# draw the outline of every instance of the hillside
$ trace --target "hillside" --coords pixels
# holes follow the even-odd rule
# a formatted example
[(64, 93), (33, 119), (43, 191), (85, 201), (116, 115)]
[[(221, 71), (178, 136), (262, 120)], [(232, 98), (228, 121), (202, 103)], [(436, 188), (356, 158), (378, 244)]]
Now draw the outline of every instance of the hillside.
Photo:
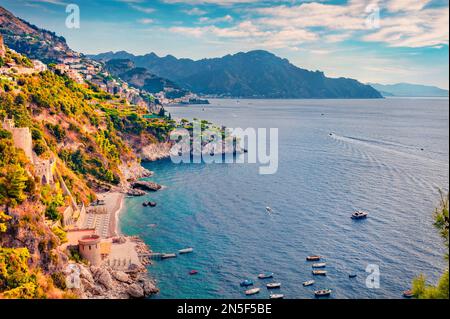
[(57, 35), (53, 32), (41, 29), (13, 15), (12, 13), (0, 6), (0, 33), (3, 35), (5, 44), (12, 49), (25, 55), (31, 59), (39, 59), (46, 63), (56, 62), (72, 56), (78, 56), (79, 54), (71, 50), (63, 37)]
[(69, 261), (80, 262), (79, 255), (62, 249), (61, 245), (67, 242), (67, 229), (77, 228), (79, 215), (75, 213), (67, 215), (68, 207), (77, 211), (97, 198), (97, 193), (115, 189), (126, 191), (130, 181), (142, 176), (142, 171), (137, 154), (145, 147), (167, 140), (167, 135), (174, 127), (174, 122), (166, 118), (143, 119), (148, 110), (134, 106), (86, 84), (78, 84), (66, 75), (51, 70), (43, 71), (35, 70), (27, 58), (11, 51), (6, 47), (2, 59), (8, 62), (0, 67), (0, 286), (0, 298), (61, 298), (80, 297), (74, 292), (68, 291), (65, 282), (65, 270)]
[(379, 91), (383, 96), (390, 97), (388, 96), (395, 97), (449, 97), (449, 91), (433, 86), (429, 86), (421, 85), (406, 83), (401, 83), (388, 85), (384, 85), (375, 83), (371, 83), (370, 85)]
[(207, 59), (196, 61), (188, 59), (178, 59), (172, 56), (160, 57), (153, 53), (142, 56), (136, 56), (122, 51), (115, 53), (111, 52), (97, 55), (92, 57), (98, 60), (105, 61), (116, 59), (130, 59), (136, 66), (145, 68), (158, 76), (169, 79), (184, 88), (191, 90), (195, 93), (206, 95), (258, 98), (382, 98), (379, 92), (369, 86), (352, 79), (344, 78), (329, 78), (319, 71), (314, 72), (296, 67), (287, 60), (278, 57), (266, 51), (254, 51), (225, 56), (221, 58)]
[(178, 98), (188, 94), (188, 91), (182, 89), (177, 85), (171, 81), (157, 76), (149, 72), (146, 68), (140, 67), (136, 67), (132, 61), (127, 59), (114, 59), (106, 62), (105, 67), (110, 73), (121, 78), (121, 79), (138, 88), (146, 91), (150, 93), (157, 93), (163, 91), (168, 91), (165, 95), (169, 98)]

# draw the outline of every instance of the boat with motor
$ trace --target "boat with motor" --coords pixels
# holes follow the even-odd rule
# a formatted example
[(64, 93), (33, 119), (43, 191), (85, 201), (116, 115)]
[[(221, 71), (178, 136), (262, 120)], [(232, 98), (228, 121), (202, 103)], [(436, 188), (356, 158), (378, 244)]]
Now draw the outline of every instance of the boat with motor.
[(313, 285), (315, 282), (315, 280), (311, 280), (303, 282), (303, 286), (305, 286), (305, 287)]
[(273, 278), (273, 275), (275, 274), (271, 273), (262, 273), (258, 275), (258, 278), (261, 279), (266, 279)]
[(189, 273), (189, 275), (194, 275), (198, 274), (198, 271), (196, 270), (191, 270)]
[(283, 299), (284, 297), (284, 295), (282, 294), (270, 294), (270, 297), (268, 298), (273, 299)]
[(326, 267), (326, 263), (324, 262), (322, 263), (314, 263), (312, 266), (312, 268), (324, 268)]
[(349, 274), (349, 278), (356, 278), (357, 276), (357, 274)]
[(175, 258), (178, 256), (174, 253), (171, 253), (167, 254), (163, 254), (161, 255), (161, 259), (166, 259)]
[(327, 275), (327, 271), (321, 270), (313, 270), (312, 273), (313, 275), (318, 276), (325, 276)]
[(189, 247), (189, 248), (182, 249), (178, 251), (180, 255), (181, 254), (186, 254), (191, 253), (193, 252), (193, 248)]
[(330, 296), (332, 292), (332, 290), (330, 289), (322, 289), (320, 290), (316, 290), (314, 293), (316, 297), (321, 297)]
[(364, 219), (368, 217), (368, 212), (362, 211), (357, 211), (353, 212), (353, 213), (351, 217), (353, 219)]
[(276, 289), (281, 288), (281, 283), (269, 283), (265, 286), (269, 289)]
[(319, 261), (321, 258), (321, 256), (315, 255), (310, 255), (312, 256), (307, 256), (306, 259), (308, 261)]
[(246, 289), (245, 294), (249, 296), (250, 295), (254, 295), (259, 293), (261, 289), (259, 288), (255, 288), (251, 289), (247, 290)]

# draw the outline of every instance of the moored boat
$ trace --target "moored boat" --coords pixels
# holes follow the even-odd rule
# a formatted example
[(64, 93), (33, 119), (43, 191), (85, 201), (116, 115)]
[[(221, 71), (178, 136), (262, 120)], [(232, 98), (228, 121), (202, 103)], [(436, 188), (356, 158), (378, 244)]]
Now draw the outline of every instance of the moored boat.
[(261, 289), (259, 288), (255, 288), (247, 290), (245, 292), (246, 295), (254, 295), (259, 293)]
[(180, 254), (186, 254), (191, 253), (193, 252), (193, 248), (184, 248), (186, 249), (182, 249), (178, 251)]
[(324, 262), (322, 263), (315, 263), (311, 266), (314, 268), (324, 268), (326, 267), (326, 263)]
[(242, 287), (246, 287), (250, 286), (254, 284), (253, 281), (249, 280), (245, 280), (241, 282), (240, 285)]
[(283, 299), (284, 297), (284, 295), (282, 294), (270, 294), (270, 299)]
[(364, 219), (368, 217), (368, 212), (362, 211), (357, 211), (353, 212), (353, 213), (351, 217), (353, 219)]
[(319, 290), (316, 290), (314, 293), (316, 297), (321, 297), (330, 296), (332, 291), (331, 289), (323, 289)]
[(321, 256), (315, 255), (310, 255), (312, 256), (307, 256), (306, 259), (308, 261), (319, 261), (321, 258)]
[(349, 278), (356, 278), (357, 276), (357, 274), (349, 274)]
[(309, 286), (310, 286), (314, 284), (315, 282), (315, 280), (311, 280), (303, 282), (303, 286), (306, 286), (304, 287)]
[(312, 274), (317, 276), (318, 275), (325, 276), (327, 275), (327, 271), (321, 270), (314, 270), (313, 269)]
[(167, 254), (163, 254), (161, 255), (161, 259), (166, 259), (175, 258), (178, 256), (174, 253), (171, 253)]
[(414, 294), (412, 290), (407, 290), (403, 292), (403, 297), (408, 298), (410, 298), (414, 297)]
[(271, 273), (262, 273), (258, 275), (258, 278), (261, 279), (266, 279), (273, 278), (273, 275), (275, 274)]
[(194, 275), (198, 274), (198, 271), (196, 270), (191, 270), (189, 273), (189, 275)]
[(265, 286), (269, 289), (274, 289), (281, 288), (281, 283), (269, 283)]

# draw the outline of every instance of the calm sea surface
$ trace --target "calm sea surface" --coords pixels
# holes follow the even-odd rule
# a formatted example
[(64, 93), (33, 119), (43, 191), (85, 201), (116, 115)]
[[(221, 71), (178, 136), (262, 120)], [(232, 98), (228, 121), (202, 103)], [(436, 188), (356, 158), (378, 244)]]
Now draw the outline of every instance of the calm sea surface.
[[(155, 298), (247, 298), (239, 284), (245, 278), (253, 279), (256, 286), (263, 288), (260, 294), (251, 298), (269, 298), (269, 293), (265, 287), (266, 281), (255, 279), (260, 272), (274, 272), (276, 281), (282, 283), (281, 292), (288, 298), (313, 298), (314, 288), (333, 288), (332, 298), (399, 298), (415, 276), (423, 272), (432, 281), (437, 280), (446, 263), (442, 257), (445, 251), (441, 239), (433, 226), (432, 212), (439, 199), (438, 188), (448, 190), (449, 172), (449, 118), (448, 99), (385, 99), (384, 100), (213, 100), (210, 106), (173, 107), (168, 109), (175, 118), (204, 119), (231, 127), (279, 128), (279, 169), (275, 175), (259, 175), (256, 164), (173, 164), (168, 160), (145, 164), (156, 175), (151, 179), (165, 186), (163, 190), (142, 198), (127, 199), (121, 218), (121, 228), (125, 234), (142, 236), (155, 252), (174, 252), (185, 247), (194, 247), (194, 253), (169, 260), (157, 261), (149, 269), (151, 276), (155, 277), (162, 292)], [(318, 253), (326, 258), (328, 277), (316, 278), (315, 286), (304, 288), (301, 282), (311, 279), (311, 264), (305, 261), (305, 256)], [(380, 289), (366, 288), (366, 266), (374, 263), (380, 268)], [(366, 210), (371, 214), (366, 221), (352, 221), (349, 216), (356, 209)], [(151, 199), (158, 203), (157, 208), (142, 208), (142, 201)], [(265, 206), (273, 207), (274, 215), (268, 215)], [(199, 275), (188, 276), (191, 269), (199, 270)], [(349, 280), (349, 273), (356, 273), (359, 277)]]

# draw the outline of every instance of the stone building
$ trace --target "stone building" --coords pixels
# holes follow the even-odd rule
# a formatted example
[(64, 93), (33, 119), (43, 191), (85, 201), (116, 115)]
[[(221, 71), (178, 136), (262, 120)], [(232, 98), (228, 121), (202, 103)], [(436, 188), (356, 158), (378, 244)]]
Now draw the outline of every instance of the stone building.
[(13, 119), (5, 119), (2, 126), (4, 130), (11, 132), (13, 139), (15, 147), (23, 150), (30, 161), (34, 163), (33, 153), (32, 148), (32, 137), (30, 129), (28, 127), (24, 128), (15, 128), (15, 124)]
[(100, 236), (96, 235), (89, 235), (83, 237), (78, 241), (79, 247), (79, 251), (82, 257), (88, 261), (91, 265), (98, 266), (102, 263), (101, 250), (101, 240)]
[(0, 56), (1, 58), (5, 57), (6, 51), (5, 45), (4, 44), (3, 37), (0, 33)]

